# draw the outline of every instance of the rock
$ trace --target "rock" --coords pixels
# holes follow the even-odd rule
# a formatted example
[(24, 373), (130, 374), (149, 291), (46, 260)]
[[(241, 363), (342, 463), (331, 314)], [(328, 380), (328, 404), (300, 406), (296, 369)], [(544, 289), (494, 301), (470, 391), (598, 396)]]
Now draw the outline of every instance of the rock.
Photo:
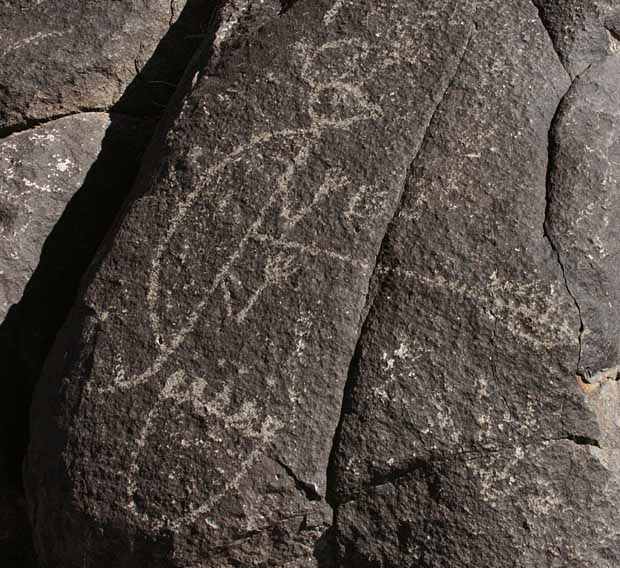
[(17, 559), (27, 553), (29, 535), (23, 529), (26, 516), (22, 506), (21, 465), (28, 438), (28, 411), (32, 390), (42, 365), (56, 334), (76, 296), (79, 281), (128, 191), (136, 173), (142, 151), (152, 130), (152, 123), (104, 113), (85, 113), (50, 122), (43, 126), (12, 135), (0, 141), (0, 327), (0, 373), (3, 389), (0, 406), (0, 482), (3, 498), (0, 502), (0, 558), (8, 566), (22, 566)]
[(539, 10), (539, 14), (548, 31), (563, 64), (573, 79), (583, 72), (592, 64), (619, 50), (620, 46), (620, 4), (615, 0), (564, 0), (560, 2), (556, 0), (532, 0)]
[(215, 36), (217, 60), (194, 81), (152, 171), (140, 183), (120, 223), (104, 247), (46, 365), (32, 408), (32, 438), (27, 461), (26, 480), (37, 549), (43, 566), (81, 567), (86, 557), (91, 566), (317, 566), (329, 552), (327, 533), (332, 513), (325, 501), (327, 465), (341, 406), (342, 391), (364, 313), (369, 281), (380, 245), (425, 132), (456, 71), (471, 33), (472, 2), (426, 0), (422, 3), (321, 1), (294, 4), (277, 17), (267, 2), (263, 19), (255, 12), (246, 33), (229, 35), (226, 16)]
[(620, 368), (620, 318), (617, 311), (620, 306), (620, 272), (618, 266), (620, 255), (620, 231), (614, 222), (620, 211), (620, 199), (616, 190), (620, 177), (620, 143), (617, 113), (620, 103), (617, 86), (620, 75), (620, 62), (617, 57), (609, 57), (601, 63), (594, 65), (577, 79), (563, 101), (554, 124), (551, 140), (551, 161), (549, 181), (548, 233), (558, 252), (570, 290), (580, 311), (582, 324), (580, 362), (584, 377), (594, 382), (601, 372), (615, 368), (614, 379)]
[[(573, 96), (584, 90), (597, 96), (571, 103), (570, 94), (553, 132), (560, 136), (548, 162), (547, 146), (552, 119), (570, 84), (531, 2), (477, 2), (476, 28), (458, 72), (431, 123), (410, 174), (401, 205), (380, 252), (372, 288), (376, 290), (352, 363), (329, 478), (330, 500), (336, 510), (334, 530), (342, 566), (435, 566), (495, 568), (522, 566), (611, 567), (620, 563), (620, 533), (618, 527), (618, 432), (611, 419), (617, 383), (605, 380), (606, 402), (592, 402), (586, 383), (576, 380), (580, 347), (580, 315), (571, 291), (572, 270), (581, 270), (589, 220), (578, 226), (582, 239), (556, 220), (574, 219), (574, 209), (584, 207), (586, 192), (598, 213), (613, 190), (601, 187), (605, 163), (599, 151), (612, 141), (613, 120), (600, 112), (618, 103), (605, 97), (618, 75), (609, 72), (604, 86), (576, 82)], [(595, 303), (604, 296), (594, 284), (606, 270), (605, 290), (613, 286), (612, 260), (601, 261), (588, 291), (596, 290)], [(598, 231), (612, 246), (613, 229)], [(591, 138), (594, 142), (593, 157), (583, 151)], [(569, 257), (565, 274), (557, 260)], [(547, 165), (552, 183), (547, 194)]]
[[(0, 228), (0, 322), (4, 319), (10, 307), (20, 302), (28, 283), (27, 300), (20, 308), (23, 317), (29, 318), (28, 340), (22, 342), (25, 347), (24, 357), (39, 361), (45, 357), (52, 339), (41, 342), (35, 338), (45, 336), (48, 325), (42, 323), (54, 319), (52, 338), (62, 321), (76, 292), (78, 282), (126, 195), (138, 167), (141, 154), (152, 130), (152, 123), (105, 113), (84, 113), (50, 122), (43, 126), (9, 136), (0, 142), (0, 174), (2, 181), (0, 200), (1, 221)], [(34, 295), (40, 296), (36, 309), (30, 304)], [(37, 314), (23, 313), (30, 310)]]
[(109, 116), (104, 113), (88, 113), (53, 121), (44, 126), (10, 136), (0, 141), (0, 176), (2, 187), (0, 198), (0, 320), (4, 319), (10, 306), (18, 303), (31, 276), (38, 264), (43, 245), (73, 196), (82, 186), (90, 169), (97, 157), (110, 122)]
[(215, 2), (211, 0), (139, 0), (83, 2), (76, 0), (50, 1), (6, 0), (0, 3), (0, 19), (3, 23), (3, 33), (0, 39), (0, 133), (21, 129), (52, 118), (83, 111), (108, 110), (114, 105), (116, 111), (140, 115), (160, 113), (182, 73), (186, 63), (196, 48), (210, 18)]

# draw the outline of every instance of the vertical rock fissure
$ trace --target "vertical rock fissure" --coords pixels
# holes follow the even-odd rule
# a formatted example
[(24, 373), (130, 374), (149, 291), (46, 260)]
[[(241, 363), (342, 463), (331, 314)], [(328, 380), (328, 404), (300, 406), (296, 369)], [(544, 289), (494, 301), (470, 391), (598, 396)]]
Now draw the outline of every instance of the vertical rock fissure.
[(348, 404), (352, 396), (352, 391), (355, 380), (354, 370), (359, 360), (360, 354), (360, 341), (364, 334), (369, 316), (379, 287), (372, 293), (372, 284), (377, 275), (377, 270), (379, 263), (379, 259), (392, 225), (398, 217), (403, 205), (403, 200), (407, 184), (416, 161), (425, 142), (443, 102), (454, 84), (469, 48), (472, 39), (476, 31), (475, 17), (474, 17), (469, 35), (464, 43), (453, 73), (448, 81), (437, 102), (425, 126), (421, 140), (405, 171), (393, 215), (387, 224), (378, 249), (374, 262), (373, 270), (369, 280), (368, 290), (359, 327), (359, 331), (351, 360), (348, 368), (347, 377), (343, 391), (340, 418), (334, 436), (326, 475), (327, 481), (327, 490), (326, 501), (335, 513), (337, 506), (335, 487), (334, 468), (335, 452), (339, 442), (342, 425)]
[[(559, 248), (553, 238), (549, 229), (550, 223), (550, 216), (549, 214), (551, 203), (552, 184), (551, 175), (554, 168), (554, 153), (555, 147), (554, 130), (558, 117), (559, 113), (564, 101), (571, 91), (575, 83), (581, 75), (573, 79), (568, 89), (559, 102), (549, 128), (548, 136), (547, 155), (546, 187), (545, 196), (546, 203), (543, 224), (543, 233), (550, 246), (559, 266), (566, 291), (571, 298), (574, 304), (578, 314), (580, 323), (578, 335), (578, 356), (576, 364), (576, 371), (580, 370), (583, 348), (583, 338), (585, 327), (582, 310), (576, 296), (572, 290), (569, 281)], [(587, 72), (591, 66), (588, 66), (583, 73)]]

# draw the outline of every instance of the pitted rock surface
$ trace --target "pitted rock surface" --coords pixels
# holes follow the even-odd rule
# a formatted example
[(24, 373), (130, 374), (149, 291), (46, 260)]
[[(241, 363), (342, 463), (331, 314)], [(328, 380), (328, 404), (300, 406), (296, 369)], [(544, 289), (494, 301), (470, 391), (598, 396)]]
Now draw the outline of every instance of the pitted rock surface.
[[(433, 114), (453, 76), (472, 31), (469, 3), (428, 1), (417, 7), (404, 3), (298, 3), (229, 52), (212, 74), (204, 74), (191, 91), (163, 149), (161, 166), (149, 189), (132, 203), (110, 249), (60, 337), (33, 408), (33, 440), (28, 459), (30, 495), (38, 548), (45, 564), (80, 565), (87, 549), (93, 564), (110, 561), (110, 538), (115, 542), (113, 564), (123, 566), (147, 561), (155, 567), (196, 563), (205, 566), (315, 564), (321, 537), (331, 522), (331, 512), (325, 501), (326, 471), (345, 381), (379, 245), (398, 203), (406, 175)], [(67, 539), (51, 538), (51, 527), (65, 527)], [(61, 489), (50, 477), (64, 479)]]
[[(352, 362), (342, 419), (331, 469), (331, 497), (336, 509), (336, 536), (343, 565), (404, 566), (615, 566), (620, 558), (616, 512), (617, 466), (602, 458), (601, 425), (587, 398), (587, 385), (576, 380), (581, 342), (581, 317), (570, 287), (572, 274), (559, 263), (553, 237), (557, 228), (564, 244), (582, 260), (573, 235), (552, 215), (555, 193), (547, 191), (549, 132), (556, 110), (571, 84), (530, 2), (478, 2), (475, 31), (457, 76), (438, 111), (408, 179), (402, 206), (379, 254), (375, 296)], [(555, 133), (559, 135), (555, 164), (563, 182), (564, 201), (558, 188), (558, 211), (574, 216), (562, 207), (571, 202), (588, 205), (578, 186), (604, 173), (606, 165), (594, 163), (590, 174), (558, 149), (573, 149), (565, 131), (583, 134), (568, 110), (558, 118)], [(598, 91), (593, 102), (614, 106), (604, 92)], [(598, 128), (591, 135), (605, 145), (611, 138)], [(600, 113), (588, 106), (576, 120)], [(589, 200), (602, 203), (603, 185)], [(585, 487), (592, 482), (598, 489), (590, 493)]]
[(572, 78), (576, 77), (587, 69), (590, 65), (618, 52), (620, 45), (620, 2), (616, 0), (532, 0), (539, 10), (539, 16), (548, 31), (563, 64)]
[(549, 235), (556, 247), (565, 272), (566, 279), (580, 311), (582, 322), (579, 366), (584, 378), (594, 380), (602, 373), (617, 375), (620, 368), (620, 351), (618, 307), (620, 300), (620, 270), (618, 266), (620, 233), (614, 220), (620, 212), (620, 197), (617, 190), (620, 177), (619, 98), (616, 86), (620, 77), (620, 59), (610, 56), (600, 63), (593, 65), (576, 80), (562, 102), (550, 137), (549, 203), (547, 221)]
[[(617, 144), (619, 7), (615, 1), (435, 0), (198, 1), (186, 3), (201, 16), (185, 22), (203, 42), (178, 87), (144, 161), (130, 197), (83, 278), (78, 297), (46, 363), (31, 410), (31, 442), (24, 470), (30, 518), (41, 568), (350, 567), (610, 568), (620, 566), (620, 464), (618, 326)], [(16, 80), (0, 115), (12, 129), (93, 103), (148, 113), (148, 93), (124, 65), (160, 41), (180, 42), (165, 31), (164, 4), (151, 1), (69, 5), (64, 24), (50, 23), (23, 2), (2, 3), (23, 8), (7, 12), (10, 65), (21, 65), (17, 55), (58, 40), (61, 65), (77, 46), (53, 34), (101, 26), (101, 34), (46, 83), (24, 79), (24, 85), (38, 84), (42, 104)], [(53, 212), (52, 205), (24, 198), (0, 210), (0, 224), (14, 231), (21, 206)], [(36, 327), (36, 308), (9, 311), (22, 320), (21, 347)], [(58, 156), (50, 154), (49, 164), (27, 178), (40, 187), (51, 184)], [(58, 148), (71, 156), (90, 149), (63, 142)], [(122, 55), (109, 42), (122, 27)], [(150, 20), (136, 16), (150, 2), (156, 8)], [(166, 67), (146, 67), (157, 84)], [(10, 163), (29, 158), (14, 148)], [(97, 180), (110, 180), (113, 164)]]

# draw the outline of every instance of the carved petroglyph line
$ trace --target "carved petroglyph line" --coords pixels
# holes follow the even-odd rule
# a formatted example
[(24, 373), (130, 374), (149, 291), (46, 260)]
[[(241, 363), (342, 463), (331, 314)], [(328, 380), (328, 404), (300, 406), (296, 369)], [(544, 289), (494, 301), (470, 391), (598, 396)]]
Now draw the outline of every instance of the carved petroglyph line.
[(237, 314), (236, 319), (237, 323), (242, 323), (262, 293), (270, 286), (284, 281), (299, 269), (291, 265), (295, 257), (277, 254), (275, 258), (269, 258), (265, 270), (265, 277), (264, 281), (261, 285), (252, 295), (243, 309)]
[(327, 26), (333, 23), (342, 8), (344, 4), (344, 0), (336, 0), (330, 9), (326, 13), (324, 16), (324, 24)]
[(299, 251), (309, 256), (325, 256), (334, 260), (357, 267), (366, 271), (369, 267), (369, 263), (362, 259), (356, 259), (350, 256), (309, 244), (305, 244), (280, 238), (274, 238), (268, 235), (258, 234), (251, 237), (255, 240), (262, 242), (267, 242), (275, 247), (279, 247), (286, 250), (294, 250)]
[[(367, 43), (352, 39), (324, 43), (316, 51), (301, 42), (297, 47), (302, 53), (303, 60), (301, 74), (303, 79), (311, 88), (310, 101), (318, 102), (321, 93), (326, 89), (345, 90), (355, 98), (361, 112), (351, 117), (334, 119), (319, 115), (312, 107), (309, 112), (312, 121), (310, 127), (263, 132), (253, 136), (248, 143), (240, 145), (224, 158), (206, 171), (202, 182), (180, 202), (163, 237), (156, 247), (148, 282), (147, 303), (151, 327), (159, 352), (150, 366), (142, 373), (123, 380), (115, 380), (112, 386), (103, 388), (101, 392), (112, 392), (118, 389), (125, 389), (145, 383), (158, 372), (194, 328), (208, 301), (229, 275), (231, 268), (240, 258), (251, 238), (256, 236), (268, 209), (279, 199), (286, 199), (288, 186), (297, 166), (296, 161), (305, 163), (310, 147), (320, 139), (324, 131), (336, 129), (347, 130), (356, 123), (377, 119), (382, 113), (381, 107), (370, 102), (357, 85), (345, 83), (341, 79), (348, 74), (344, 72), (337, 80), (324, 82), (312, 78), (311, 65), (317, 55), (328, 49), (336, 49), (344, 45), (353, 46), (362, 51), (358, 57), (366, 57), (368, 50)], [(207, 187), (215, 191), (217, 186), (210, 187), (211, 183), (218, 180), (221, 172), (241, 159), (245, 154), (261, 145), (279, 138), (298, 138), (303, 140), (305, 136), (305, 144), (285, 173), (277, 181), (275, 191), (259, 213), (257, 218), (218, 273), (188, 319), (187, 323), (174, 335), (171, 341), (163, 341), (160, 317), (157, 308), (161, 287), (162, 258), (170, 243), (188, 212)], [(328, 179), (313, 205), (305, 211), (301, 210), (288, 220), (294, 227), (320, 200), (330, 189), (329, 183), (335, 183), (334, 179)], [(294, 248), (309, 254), (322, 254), (319, 250), (307, 245), (295, 245), (282, 241), (279, 246)], [(225, 297), (229, 299), (229, 291), (224, 291)], [(285, 210), (285, 215), (290, 215), (290, 211)], [(288, 202), (284, 201), (285, 208)]]
[[(188, 382), (186, 374), (182, 371), (177, 371), (168, 378), (158, 397), (157, 401), (149, 413), (131, 454), (128, 481), (126, 489), (127, 509), (135, 516), (160, 528), (167, 526), (177, 527), (193, 522), (208, 512), (225, 496), (235, 489), (262, 453), (264, 448), (284, 425), (279, 419), (269, 416), (262, 420), (258, 428), (252, 424), (259, 419), (258, 405), (253, 401), (245, 401), (235, 413), (230, 411), (232, 388), (228, 385), (210, 401), (204, 401), (204, 392), (208, 384), (203, 378), (194, 378)], [(225, 431), (235, 430), (247, 440), (254, 440), (258, 443), (247, 456), (240, 461), (233, 476), (225, 482), (221, 489), (213, 494), (210, 498), (198, 507), (174, 519), (165, 518), (154, 519), (147, 512), (139, 513), (134, 498), (137, 487), (136, 479), (139, 472), (138, 460), (165, 401), (171, 401), (177, 405), (189, 402), (195, 415), (203, 417), (211, 416), (217, 418), (221, 423), (220, 428)]]
[[(196, 326), (212, 295), (221, 288), (227, 314), (232, 322), (239, 324), (245, 320), (268, 288), (292, 275), (294, 257), (286, 252), (315, 256), (322, 256), (351, 265), (365, 272), (371, 271), (368, 262), (310, 243), (297, 243), (287, 234), (329, 198), (330, 194), (351, 183), (338, 169), (327, 170), (309, 205), (296, 206), (289, 192), (293, 178), (302, 169), (306, 167), (313, 148), (321, 139), (326, 131), (347, 130), (359, 123), (379, 119), (383, 112), (381, 107), (371, 101), (359, 85), (347, 81), (359, 59), (367, 57), (370, 47), (356, 38), (327, 43), (315, 49), (302, 43), (297, 46), (301, 53), (301, 77), (310, 88), (309, 109), (310, 126), (264, 131), (252, 136), (202, 173), (200, 182), (179, 201), (162, 236), (155, 246), (148, 283), (147, 302), (151, 327), (159, 351), (147, 370), (133, 376), (117, 375), (112, 384), (99, 390), (105, 393), (125, 390), (144, 383), (161, 371), (170, 358)], [(187, 215), (198, 200), (212, 197), (221, 186), (225, 171), (239, 163), (250, 152), (262, 152), (268, 143), (293, 140), (298, 149), (281, 174), (275, 179), (273, 191), (253, 222), (234, 246), (186, 320), (169, 340), (162, 338), (162, 323), (157, 308), (162, 296), (164, 256)], [(195, 508), (175, 519), (147, 520), (161, 526), (178, 526), (193, 522), (205, 515), (226, 495), (231, 495), (261, 456), (264, 449), (285, 425), (276, 418), (268, 416), (258, 425), (259, 409), (255, 401), (243, 402), (238, 412), (231, 414), (231, 386), (227, 386), (210, 401), (204, 401), (205, 388), (210, 385), (203, 379), (192, 379), (190, 388), (183, 387), (189, 381), (183, 371), (177, 371), (167, 379), (146, 419), (131, 456), (130, 479), (127, 487), (128, 509), (140, 517), (133, 499), (139, 476), (138, 461), (166, 401), (175, 405), (188, 404), (196, 415), (213, 417), (224, 431), (234, 429), (251, 445), (231, 474), (225, 473), (223, 485), (214, 480), (213, 494), (199, 505), (200, 499), (193, 502)], [(244, 287), (235, 271), (251, 241), (263, 242), (269, 247), (262, 282), (239, 309), (233, 307), (232, 286)], [(310, 313), (295, 328), (296, 342), (286, 361), (289, 400), (295, 405), (303, 403), (295, 383), (302, 369), (307, 339), (312, 323)], [(338, 50), (345, 46), (354, 50), (352, 61), (344, 60), (344, 69), (338, 76), (327, 81), (314, 77), (311, 66), (315, 58), (326, 50)], [(365, 195), (350, 200), (344, 218), (368, 218), (375, 210), (384, 192), (375, 191), (371, 196), (369, 187), (363, 186), (360, 191)], [(347, 107), (356, 109), (352, 116), (334, 118), (321, 114), (321, 98), (331, 97), (332, 102), (339, 103), (345, 95)], [(268, 215), (274, 207), (279, 207), (279, 216), (286, 232), (277, 237), (261, 232)], [(287, 420), (287, 426), (295, 421), (296, 411), (295, 406)], [(266, 377), (265, 382), (276, 381), (276, 377)], [(218, 443), (211, 432), (211, 442)]]
[(288, 193), (287, 188), (281, 188), (282, 198), (280, 216), (286, 220), (288, 229), (292, 229), (315, 208), (322, 199), (330, 193), (335, 191), (342, 184), (346, 183), (344, 176), (338, 176), (328, 171), (323, 182), (319, 187), (315, 194), (311, 203), (298, 209), (296, 213), (292, 211), (291, 203), (288, 197)]
[(60, 37), (72, 32), (73, 28), (66, 29), (68, 30), (48, 32), (47, 33), (39, 32), (33, 35), (23, 39), (11, 45), (0, 54), (0, 58), (3, 58), (10, 53), (26, 47), (32, 44), (38, 44), (42, 40), (54, 37)]
[(139, 472), (138, 459), (145, 445), (156, 418), (160, 412), (163, 401), (171, 397), (175, 388), (183, 379), (184, 375), (182, 371), (178, 371), (168, 378), (164, 386), (160, 392), (157, 400), (148, 413), (145, 422), (135, 443), (135, 446), (130, 455), (128, 481), (126, 491), (126, 496), (129, 510), (133, 513), (137, 515), (138, 513), (134, 499), (134, 495), (137, 487), (136, 477)]
[(283, 427), (283, 423), (269, 415), (261, 425), (261, 436), (264, 441), (263, 445), (256, 448), (239, 464), (234, 476), (225, 483), (221, 491), (216, 493), (204, 503), (197, 508), (185, 514), (173, 523), (174, 528), (194, 522), (200, 517), (210, 511), (219, 502), (226, 496), (230, 495), (231, 491), (235, 490), (241, 481), (247, 474), (250, 469), (261, 455), (262, 447), (274, 438), (276, 433)]
[[(538, 349), (545, 349), (564, 344), (568, 340), (572, 340), (574, 334), (568, 322), (564, 321), (562, 325), (553, 324), (559, 307), (548, 300), (557, 294), (552, 283), (547, 293), (536, 289), (536, 282), (528, 285), (522, 285), (509, 281), (501, 281), (492, 273), (488, 287), (472, 287), (454, 280), (449, 280), (438, 274), (430, 276), (409, 270), (382, 265), (378, 265), (377, 270), (382, 274), (392, 273), (400, 277), (415, 279), (424, 286), (451, 292), (480, 306), (494, 322), (499, 314), (506, 314), (497, 320), (514, 335), (520, 337)], [(546, 330), (538, 336), (517, 323), (517, 316), (531, 324), (536, 323), (536, 329)], [(545, 303), (545, 310), (535, 304), (537, 299)], [(548, 333), (551, 329), (555, 333)]]

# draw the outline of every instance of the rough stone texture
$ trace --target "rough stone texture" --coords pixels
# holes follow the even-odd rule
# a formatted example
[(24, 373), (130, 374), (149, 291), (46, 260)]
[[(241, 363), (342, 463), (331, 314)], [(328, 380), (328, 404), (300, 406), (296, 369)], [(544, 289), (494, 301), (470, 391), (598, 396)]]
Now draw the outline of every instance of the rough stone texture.
[(585, 378), (593, 380), (603, 371), (617, 375), (620, 362), (620, 319), (617, 314), (620, 303), (620, 230), (615, 222), (620, 210), (620, 195), (617, 188), (620, 178), (620, 95), (618, 88), (620, 77), (620, 60), (616, 57), (609, 57), (601, 63), (592, 65), (573, 85), (560, 107), (551, 136), (551, 164), (549, 175), (548, 233), (557, 248), (571, 292), (580, 308), (583, 327), (580, 362)]
[[(620, 566), (620, 396), (617, 307), (619, 293), (617, 212), (620, 13), (617, 2), (524, 0), (322, 0), (309, 2), (233, 0), (221, 3), (203, 45), (185, 75), (145, 159), (131, 197), (82, 282), (80, 294), (48, 360), (32, 409), (32, 438), (26, 466), (29, 511), (42, 568), (152, 567), (156, 568), (301, 567), (610, 568)], [(137, 2), (70, 3), (63, 26), (41, 23), (29, 3), (3, 2), (12, 34), (28, 18), (37, 29), (8, 42), (14, 72), (18, 54), (67, 30), (102, 27), (97, 50), (89, 43), (49, 91), (73, 113), (83, 95), (119, 97), (96, 82), (102, 64), (111, 66), (102, 85), (120, 85), (119, 58), (94, 65), (82, 84), (73, 80), (125, 22), (123, 61), (130, 61), (143, 33), (162, 22), (137, 17)], [(6, 351), (33, 380), (57, 327), (49, 325), (41, 342), (37, 318), (68, 267), (73, 272), (70, 299), (95, 246), (35, 276), (0, 328), (0, 369)], [(37, 172), (25, 178), (40, 188), (51, 186), (63, 156), (48, 157), (33, 144)], [(101, 191), (118, 171), (128, 156), (98, 156), (93, 179)], [(3, 101), (12, 129), (42, 118), (12, 95), (17, 115)], [(146, 92), (133, 80), (118, 104), (145, 112)], [(0, 523), (23, 523), (18, 496), (0, 507)], [(81, 241), (65, 216), (62, 244)], [(37, 207), (46, 219), (48, 205), (21, 199), (18, 211)], [(0, 222), (10, 226), (17, 209), (3, 206)], [(77, 211), (99, 212), (90, 196)], [(65, 316), (66, 304), (54, 311), (54, 326)], [(77, 45), (64, 42), (59, 62)], [(14, 147), (11, 161), (30, 159)], [(36, 137), (39, 130), (0, 142)], [(127, 141), (110, 145), (127, 154)]]
[(561, 60), (570, 75), (574, 78), (587, 69), (591, 64), (617, 52), (620, 47), (620, 2), (613, 0), (533, 0), (534, 4), (538, 7), (540, 16), (552, 39)]
[(3, 498), (0, 502), (0, 564), (18, 568), (26, 565), (29, 543), (24, 510), (20, 473), (28, 435), (27, 419), (32, 389), (54, 338), (76, 296), (79, 280), (126, 194), (137, 169), (143, 148), (152, 130), (151, 123), (122, 116), (99, 113), (86, 113), (57, 120), (29, 131), (15, 134), (0, 141), (0, 374), (3, 392), (0, 402), (0, 483)]
[(58, 340), (33, 405), (27, 482), (36, 543), (43, 566), (81, 567), (86, 557), (92, 566), (314, 566), (320, 563), (332, 514), (324, 499), (328, 459), (341, 405), (342, 390), (358, 332), (377, 251), (401, 195), (406, 174), (435, 111), (455, 73), (472, 32), (469, 2), (370, 2), (299, 2), (237, 42), (222, 41), (217, 63), (196, 81), (166, 142), (149, 187), (140, 188)]
[(102, 0), (85, 2), (81, 0), (2, 0), (0, 4), (0, 19), (3, 28), (0, 37), (0, 133), (26, 127), (51, 118), (87, 110), (104, 110), (114, 106), (117, 111), (141, 115), (161, 113), (184, 68), (184, 64), (196, 48), (201, 30), (208, 20), (203, 14), (212, 10), (213, 0)]
[[(330, 471), (330, 500), (336, 509), (335, 530), (342, 566), (400, 567), (405, 566), (498, 567), (539, 566), (612, 568), (620, 563), (620, 529), (617, 522), (618, 489), (616, 384), (607, 384), (592, 402), (588, 384), (576, 380), (580, 342), (580, 317), (552, 242), (553, 217), (545, 225), (548, 133), (557, 108), (570, 83), (531, 2), (477, 2), (476, 30), (456, 77), (434, 118), (408, 180), (401, 208), (385, 240), (378, 261), (374, 287), (377, 291), (351, 365), (342, 418)], [(585, 193), (578, 184), (601, 179), (600, 164), (593, 163), (590, 175), (570, 162), (571, 141), (558, 145), (558, 171), (569, 168), (562, 190), (578, 186), (568, 202), (577, 204)], [(610, 130), (592, 131), (598, 147), (607, 144)], [(596, 114), (605, 92), (599, 92), (591, 114), (583, 110), (579, 122)], [(556, 128), (582, 133), (568, 116)], [(598, 200), (604, 190), (595, 190), (590, 200)]]
[[(12, 136), (0, 142), (5, 152), (11, 144), (17, 146), (4, 155), (0, 177), (0, 222), (13, 225), (4, 229), (1, 293), (0, 328), (0, 377), (3, 391), (0, 406), (0, 565), (15, 568), (30, 566), (31, 541), (24, 515), (21, 464), (28, 438), (27, 418), (32, 389), (54, 338), (76, 296), (79, 280), (132, 185), (146, 143), (152, 135), (156, 118), (166, 106), (192, 54), (203, 41), (217, 1), (211, 0), (65, 2), (0, 1), (0, 137), (67, 115), (83, 113), (73, 121), (50, 123), (48, 130), (62, 130), (45, 148), (35, 139), (41, 130), (31, 130), (20, 138)], [(90, 114), (81, 111), (112, 108), (107, 129)], [(61, 173), (56, 167), (65, 152), (80, 172), (73, 167)], [(51, 191), (37, 194), (36, 187), (24, 188), (20, 178)], [(102, 139), (97, 151), (92, 138)], [(30, 276), (25, 292), (21, 294), (26, 277)], [(26, 188), (29, 197), (18, 201)], [(79, 177), (85, 177), (78, 191)]]
[(86, 113), (53, 121), (44, 126), (10, 136), (0, 141), (0, 322), (4, 319), (11, 305), (19, 303), (25, 287), (38, 264), (43, 245), (73, 196), (82, 186), (90, 168), (100, 152), (103, 139), (110, 124), (109, 116), (104, 113)]

